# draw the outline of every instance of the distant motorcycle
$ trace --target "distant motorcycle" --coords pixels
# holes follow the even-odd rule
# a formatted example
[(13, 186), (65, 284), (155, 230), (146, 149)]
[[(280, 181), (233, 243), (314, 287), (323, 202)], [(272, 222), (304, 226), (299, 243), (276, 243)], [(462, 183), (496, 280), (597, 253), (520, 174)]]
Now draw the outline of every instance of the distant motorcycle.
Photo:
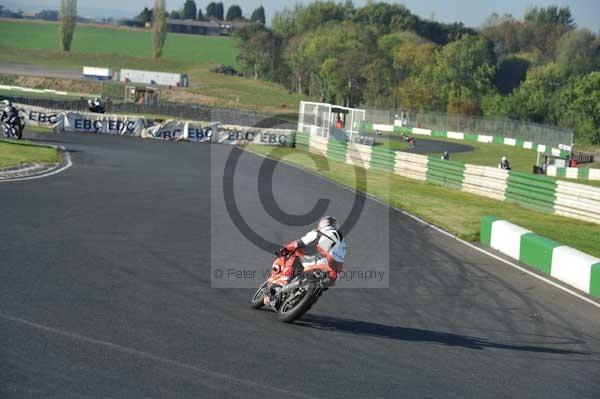
[(104, 104), (97, 98), (93, 100), (88, 100), (88, 108), (90, 112), (103, 114), (105, 113), (105, 109)]
[(269, 307), (278, 313), (278, 319), (283, 322), (290, 323), (296, 320), (306, 313), (316, 302), (323, 292), (328, 289), (330, 282), (326, 264), (318, 262), (305, 262), (303, 271), (292, 278), (288, 285), (283, 287), (272, 284), (279, 278), (286, 262), (292, 257), (302, 258), (303, 252), (299, 250), (290, 253), (280, 249), (276, 254), (277, 258), (273, 264), (273, 271), (269, 279), (262, 284), (251, 299), (251, 307), (258, 309), (265, 305), (265, 297), (269, 299)]
[(14, 138), (18, 140), (22, 139), (23, 132), (25, 125), (24, 118), (19, 115), (15, 115), (6, 120), (2, 120), (2, 126), (5, 138)]

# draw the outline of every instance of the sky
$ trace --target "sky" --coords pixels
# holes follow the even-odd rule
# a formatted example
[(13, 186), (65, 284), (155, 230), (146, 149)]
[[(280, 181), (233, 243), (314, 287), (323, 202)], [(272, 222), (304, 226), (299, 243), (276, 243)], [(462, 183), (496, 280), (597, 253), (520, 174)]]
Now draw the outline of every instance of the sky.
[[(521, 17), (527, 8), (533, 6), (547, 6), (553, 4), (570, 7), (575, 20), (579, 27), (587, 28), (596, 32), (600, 32), (600, 0), (453, 0), (404, 0), (402, 1), (388, 1), (403, 4), (414, 13), (424, 18), (433, 19), (442, 22), (462, 22), (467, 26), (476, 28), (481, 26), (487, 16), (494, 12), (500, 14), (509, 13), (517, 17)], [(101, 17), (131, 17), (137, 14), (146, 6), (151, 7), (152, 0), (78, 0), (79, 13), (84, 16)], [(292, 7), (298, 3), (308, 4), (313, 0), (247, 0), (241, 1), (227, 0), (223, 2), (226, 8), (233, 4), (241, 5), (245, 16), (249, 16), (254, 9), (261, 5), (265, 7), (268, 21), (276, 11), (287, 7)], [(58, 9), (59, 0), (0, 0), (0, 4), (12, 9), (21, 9), (26, 12), (38, 11), (42, 9)], [(167, 10), (178, 9), (182, 7), (184, 0), (167, 0)], [(196, 3), (204, 9), (211, 0), (196, 0)], [(355, 0), (354, 5), (363, 6), (367, 0)]]

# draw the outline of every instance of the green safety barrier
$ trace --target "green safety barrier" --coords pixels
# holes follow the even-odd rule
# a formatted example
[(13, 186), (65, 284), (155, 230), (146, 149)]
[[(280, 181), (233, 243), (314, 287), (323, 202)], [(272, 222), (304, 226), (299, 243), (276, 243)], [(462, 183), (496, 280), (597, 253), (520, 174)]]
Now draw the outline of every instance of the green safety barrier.
[(514, 202), (524, 207), (548, 213), (553, 213), (556, 196), (556, 189), (557, 185), (556, 180), (552, 178), (526, 174), (510, 171), (507, 183), (507, 187), (505, 195), (508, 202)]
[(465, 164), (452, 161), (443, 161), (436, 157), (428, 157), (427, 182), (428, 182), (450, 188), (461, 190), (464, 178)]
[(377, 168), (392, 171), (395, 165), (395, 151), (389, 149), (384, 147), (378, 146), (373, 146), (372, 149), (371, 158), (371, 162), (370, 167)]

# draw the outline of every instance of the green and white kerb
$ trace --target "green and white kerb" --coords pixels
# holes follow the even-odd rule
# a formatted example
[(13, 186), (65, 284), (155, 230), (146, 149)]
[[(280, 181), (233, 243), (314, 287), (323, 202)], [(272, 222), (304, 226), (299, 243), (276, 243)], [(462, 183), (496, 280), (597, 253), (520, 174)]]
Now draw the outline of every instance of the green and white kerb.
[(528, 230), (503, 220), (499, 220), (491, 216), (484, 216), (481, 222), (480, 240), (483, 245), (487, 245), (512, 258), (518, 260), (539, 271), (595, 297), (600, 298), (600, 259), (536, 234)]

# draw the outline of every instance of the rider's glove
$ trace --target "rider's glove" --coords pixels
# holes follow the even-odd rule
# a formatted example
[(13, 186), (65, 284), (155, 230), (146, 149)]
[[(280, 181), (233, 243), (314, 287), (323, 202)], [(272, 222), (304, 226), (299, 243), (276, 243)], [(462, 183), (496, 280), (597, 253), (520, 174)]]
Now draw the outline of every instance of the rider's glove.
[(298, 247), (297, 245), (297, 241), (292, 241), (283, 248), (288, 252), (286, 253), (291, 253), (295, 251)]
[(282, 256), (285, 256), (289, 254), (290, 252), (286, 247), (282, 247), (279, 251)]

